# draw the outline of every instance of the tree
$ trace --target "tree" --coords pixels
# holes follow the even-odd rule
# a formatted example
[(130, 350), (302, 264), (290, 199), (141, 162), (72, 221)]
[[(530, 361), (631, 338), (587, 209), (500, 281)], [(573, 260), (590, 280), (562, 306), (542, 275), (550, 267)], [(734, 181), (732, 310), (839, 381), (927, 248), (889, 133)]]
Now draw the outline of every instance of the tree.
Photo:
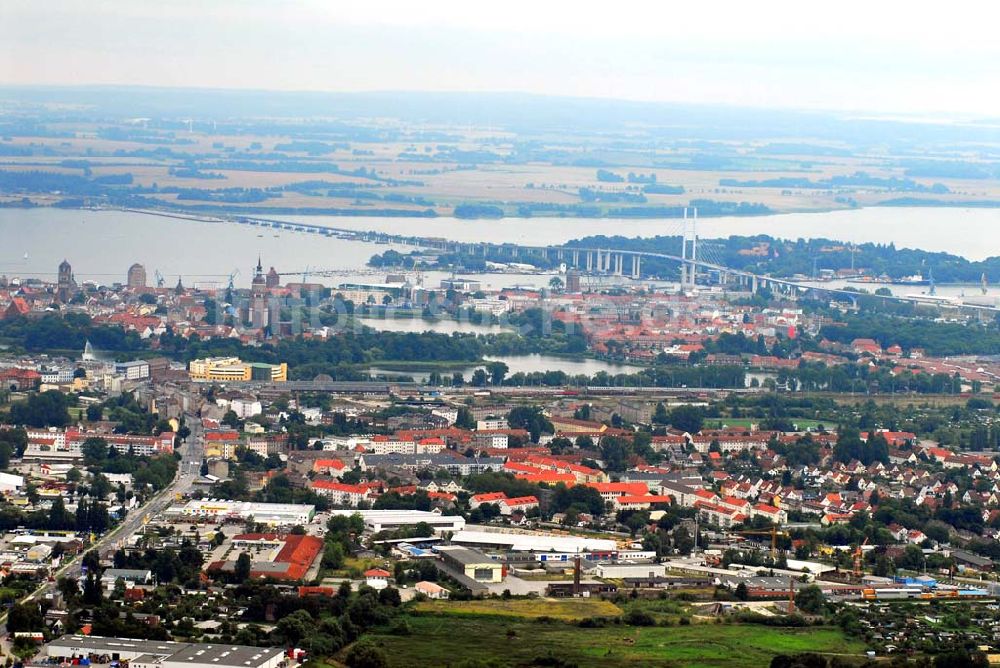
[(80, 594), (78, 583), (75, 578), (63, 576), (59, 578), (57, 582), (57, 589), (67, 601), (70, 601)]
[(662, 402), (658, 402), (655, 409), (652, 419), (654, 424), (668, 424), (670, 421), (670, 416), (665, 406)]
[(234, 579), (238, 582), (244, 582), (249, 579), (251, 571), (251, 560), (249, 554), (245, 552), (242, 552), (237, 559), (234, 572)]
[(491, 382), (495, 386), (503, 385), (503, 381), (509, 371), (508, 365), (501, 361), (492, 361), (487, 366), (487, 370), (490, 375)]
[(345, 658), (346, 665), (350, 668), (388, 668), (389, 664), (386, 654), (382, 649), (366, 639), (356, 642), (348, 652)]
[(810, 585), (798, 591), (795, 597), (795, 604), (796, 608), (810, 614), (819, 614), (823, 611), (826, 601), (821, 589), (815, 585)]
[(85, 604), (97, 606), (101, 604), (103, 600), (103, 589), (98, 574), (94, 571), (89, 571), (84, 583), (83, 594), (83, 600)]
[(91, 483), (90, 496), (96, 499), (105, 499), (112, 491), (112, 486), (107, 477), (99, 473), (98, 473), (93, 476)]
[(49, 390), (44, 392), (32, 394), (24, 401), (12, 404), (10, 410), (10, 421), (15, 424), (27, 425), (34, 427), (64, 427), (70, 424), (71, 420), (68, 410), (70, 403), (70, 398), (57, 390)]
[(330, 569), (338, 569), (342, 567), (345, 557), (345, 552), (343, 547), (340, 542), (328, 541), (325, 546), (321, 564), (323, 568)]
[(398, 608), (402, 602), (399, 590), (394, 587), (387, 587), (379, 592), (378, 598), (380, 604)]
[(471, 384), (475, 387), (486, 387), (488, 380), (488, 376), (487, 371), (481, 368), (474, 369), (473, 375), (471, 380)]
[(670, 413), (669, 422), (674, 428), (691, 434), (695, 434), (701, 431), (704, 419), (704, 415), (701, 409), (697, 407), (688, 405), (683, 405), (675, 407)]
[(108, 457), (108, 444), (106, 440), (100, 437), (90, 437), (85, 440), (81, 446), (81, 451), (84, 456), (85, 465), (92, 466), (102, 463)]
[(541, 433), (553, 433), (554, 430), (552, 424), (543, 415), (540, 408), (536, 406), (519, 406), (512, 409), (508, 415), (508, 423), (511, 428), (516, 429), (524, 429), (530, 433), (532, 442), (537, 443)]
[(90, 550), (84, 554), (82, 562), (83, 567), (89, 572), (96, 572), (100, 570), (100, 560), (99, 556), (95, 550)]
[(563, 280), (558, 276), (553, 276), (549, 282), (549, 287), (552, 291), (557, 292), (561, 290), (564, 286)]
[(43, 628), (43, 616), (38, 604), (32, 600), (23, 604), (19, 603), (13, 605), (10, 609), (8, 614), (7, 623), (8, 630), (12, 633), (20, 631), (37, 631)]
[(232, 410), (228, 410), (224, 415), (221, 421), (222, 423), (235, 429), (239, 428), (240, 421), (238, 415)]
[(735, 595), (738, 600), (742, 601), (746, 601), (749, 597), (749, 593), (746, 585), (744, 582), (740, 582), (735, 590)]
[(287, 644), (294, 646), (298, 645), (302, 640), (311, 636), (316, 630), (316, 623), (314, 619), (307, 610), (301, 609), (283, 617), (277, 624), (277, 630), (285, 639)]
[(474, 429), (476, 425), (476, 421), (471, 412), (468, 408), (463, 406), (458, 409), (455, 426), (462, 429)]
[(685, 527), (679, 527), (673, 531), (673, 544), (678, 553), (683, 554), (689, 554), (695, 545), (694, 539), (691, 536)]
[(71, 528), (75, 525), (75, 519), (73, 515), (66, 510), (62, 497), (58, 497), (53, 500), (49, 513), (49, 528), (56, 530), (63, 530)]

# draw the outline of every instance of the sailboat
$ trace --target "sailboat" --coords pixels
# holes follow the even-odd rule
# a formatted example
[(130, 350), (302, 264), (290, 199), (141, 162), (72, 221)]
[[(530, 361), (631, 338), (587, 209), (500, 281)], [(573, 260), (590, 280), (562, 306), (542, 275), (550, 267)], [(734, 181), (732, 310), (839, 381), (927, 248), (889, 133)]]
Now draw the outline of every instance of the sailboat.
[(26, 251), (23, 256), (23, 259), (27, 260), (29, 257), (29, 253)]

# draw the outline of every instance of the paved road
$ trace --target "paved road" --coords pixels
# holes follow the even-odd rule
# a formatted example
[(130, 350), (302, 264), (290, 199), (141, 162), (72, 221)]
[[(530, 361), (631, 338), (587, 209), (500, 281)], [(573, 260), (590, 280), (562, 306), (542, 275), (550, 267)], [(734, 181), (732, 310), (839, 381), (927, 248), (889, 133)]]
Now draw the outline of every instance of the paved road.
[[(120, 541), (125, 540), (141, 528), (148, 518), (153, 518), (174, 502), (177, 495), (183, 495), (190, 491), (195, 481), (200, 476), (200, 467), (204, 452), (203, 430), (199, 418), (192, 413), (185, 416), (187, 426), (191, 429), (191, 436), (177, 450), (181, 455), (176, 476), (170, 485), (147, 501), (144, 505), (128, 513), (125, 520), (110, 532), (102, 536), (87, 549), (102, 551)], [(43, 582), (36, 590), (22, 598), (19, 603), (42, 599), (55, 591), (58, 580), (63, 577), (71, 577), (80, 580), (82, 573), (82, 557), (78, 557), (66, 562), (52, 574), (52, 580)], [(11, 655), (6, 628), (7, 612), (0, 616), (0, 655)]]

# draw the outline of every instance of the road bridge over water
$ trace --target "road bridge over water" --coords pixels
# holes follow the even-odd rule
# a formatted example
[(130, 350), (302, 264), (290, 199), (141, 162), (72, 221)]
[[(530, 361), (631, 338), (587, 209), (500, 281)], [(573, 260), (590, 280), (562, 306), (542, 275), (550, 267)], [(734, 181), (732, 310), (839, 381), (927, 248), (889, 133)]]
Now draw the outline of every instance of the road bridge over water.
[[(761, 288), (792, 296), (809, 296), (845, 299), (855, 302), (860, 293), (848, 289), (818, 285), (808, 281), (779, 278), (726, 266), (712, 256), (711, 252), (700, 252), (695, 217), (672, 221), (673, 227), (664, 231), (681, 234), (679, 253), (673, 253), (564, 245), (534, 245), (487, 242), (467, 242), (416, 235), (395, 234), (372, 230), (364, 231), (317, 223), (297, 222), (256, 216), (238, 215), (199, 218), (197, 214), (183, 214), (187, 218), (197, 218), (212, 222), (225, 222), (299, 232), (381, 244), (398, 244), (487, 259), (499, 262), (551, 265), (562, 264), (583, 274), (597, 276), (618, 276), (640, 281), (643, 277), (643, 260), (665, 260), (678, 265), (681, 289), (693, 290), (699, 281), (709, 280), (719, 284), (736, 286), (754, 293)], [(1000, 312), (998, 306), (923, 295), (908, 296), (884, 296), (885, 301), (920, 304), (985, 312)], [(344, 269), (315, 269), (280, 270), (281, 275), (333, 276), (343, 274)]]

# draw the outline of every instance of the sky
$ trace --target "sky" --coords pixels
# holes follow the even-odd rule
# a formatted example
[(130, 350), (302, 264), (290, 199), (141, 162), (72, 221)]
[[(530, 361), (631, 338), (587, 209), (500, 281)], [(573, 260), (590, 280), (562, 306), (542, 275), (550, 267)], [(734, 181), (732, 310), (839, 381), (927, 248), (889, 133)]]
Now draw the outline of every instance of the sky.
[(808, 2), (802, 0), (606, 2), (545, 0), (169, 0), (0, 0), (0, 85), (66, 85), (103, 84), (325, 91), (510, 91), (591, 97), (769, 107), (1000, 117), (1000, 42), (995, 29), (1000, 13), (998, 3), (964, 0), (937, 2), (884, 0)]

